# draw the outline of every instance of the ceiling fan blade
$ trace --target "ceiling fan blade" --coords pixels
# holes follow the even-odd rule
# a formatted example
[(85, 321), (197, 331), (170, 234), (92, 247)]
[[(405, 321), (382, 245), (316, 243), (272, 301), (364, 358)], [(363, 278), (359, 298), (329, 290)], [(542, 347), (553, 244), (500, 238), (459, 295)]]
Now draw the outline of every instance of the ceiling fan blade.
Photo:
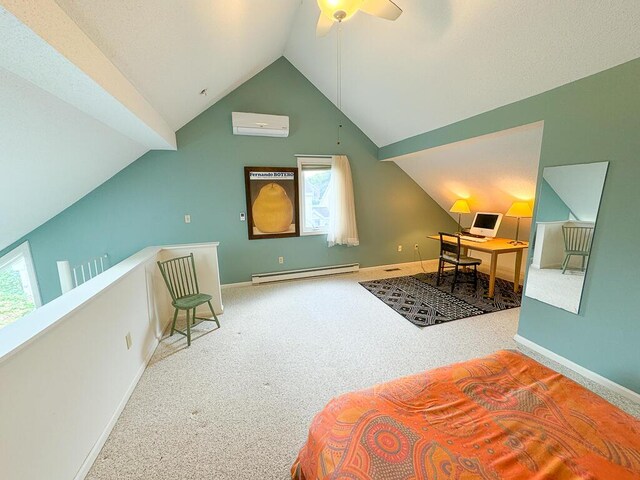
[(321, 13), (317, 22), (316, 35), (318, 37), (322, 37), (326, 35), (330, 31), (332, 27), (335, 22)]
[(365, 0), (359, 10), (371, 15), (389, 20), (395, 20), (402, 14), (402, 10), (393, 2), (390, 0)]

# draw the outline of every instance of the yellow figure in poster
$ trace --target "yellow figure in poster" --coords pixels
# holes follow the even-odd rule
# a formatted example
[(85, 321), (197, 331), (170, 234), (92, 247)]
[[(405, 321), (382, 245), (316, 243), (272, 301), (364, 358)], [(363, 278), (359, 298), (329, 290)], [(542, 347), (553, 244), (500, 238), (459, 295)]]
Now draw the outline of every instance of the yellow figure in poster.
[(281, 186), (275, 183), (270, 183), (262, 187), (252, 207), (252, 215), (255, 226), (263, 233), (279, 233), (287, 231), (292, 223), (293, 219), (293, 205), (286, 192)]

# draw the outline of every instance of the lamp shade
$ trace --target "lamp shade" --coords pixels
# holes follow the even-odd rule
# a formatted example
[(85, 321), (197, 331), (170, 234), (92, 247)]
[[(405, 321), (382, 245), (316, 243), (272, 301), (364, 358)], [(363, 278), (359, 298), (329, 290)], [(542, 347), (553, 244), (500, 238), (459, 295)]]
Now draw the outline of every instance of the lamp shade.
[(466, 200), (462, 199), (458, 199), (452, 206), (449, 212), (462, 214), (463, 213), (469, 213), (471, 212), (468, 204)]
[(528, 202), (514, 202), (504, 216), (511, 217), (524, 218), (528, 218), (532, 217), (533, 213), (531, 207)]

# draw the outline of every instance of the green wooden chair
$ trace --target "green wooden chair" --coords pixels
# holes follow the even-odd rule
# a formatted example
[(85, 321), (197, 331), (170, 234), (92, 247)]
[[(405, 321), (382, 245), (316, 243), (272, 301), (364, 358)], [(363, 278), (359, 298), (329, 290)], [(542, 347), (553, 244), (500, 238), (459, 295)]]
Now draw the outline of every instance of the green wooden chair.
[[(203, 321), (214, 321), (220, 328), (220, 324), (211, 303), (212, 296), (207, 294), (200, 293), (197, 278), (193, 254), (175, 258), (157, 263), (172, 299), (172, 306), (175, 308), (171, 330), (171, 336), (175, 331), (187, 337), (188, 347), (191, 343), (191, 327), (195, 326)], [(208, 303), (214, 318), (196, 317), (196, 307)], [(178, 312), (183, 309), (186, 313), (186, 322), (187, 326), (186, 331), (182, 331), (175, 328)], [(191, 319), (189, 313), (192, 312)], [(196, 319), (201, 321), (196, 323)]]
[(562, 266), (562, 274), (565, 274), (570, 260), (572, 256), (580, 256), (582, 261), (581, 267), (581, 271), (585, 272), (586, 261), (590, 254), (593, 239), (594, 227), (592, 226), (567, 226), (563, 225), (562, 229), (565, 247), (565, 257)]

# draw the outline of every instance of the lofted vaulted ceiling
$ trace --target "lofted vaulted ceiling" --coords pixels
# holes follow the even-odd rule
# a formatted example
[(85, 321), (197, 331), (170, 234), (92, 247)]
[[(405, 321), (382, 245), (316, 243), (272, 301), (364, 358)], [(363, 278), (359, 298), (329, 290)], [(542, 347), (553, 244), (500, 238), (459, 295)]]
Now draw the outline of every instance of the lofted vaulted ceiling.
[[(447, 212), (457, 199), (466, 199), (472, 213), (462, 215), (462, 226), (470, 226), (475, 212), (506, 212), (514, 201), (526, 201), (533, 204), (543, 135), (543, 121), (532, 124), (517, 127), (397, 157), (392, 160), (401, 168), (437, 202)], [(513, 235), (514, 222), (504, 219), (499, 236), (509, 237)], [(529, 234), (529, 221), (523, 220), (523, 238)], [(453, 218), (457, 219), (457, 214), (449, 213)]]
[[(0, 166), (3, 178), (11, 179), (0, 203), (0, 250), (53, 216), (150, 149), (175, 147), (173, 132), (283, 54), (329, 98), (336, 100), (336, 28), (323, 38), (315, 37), (315, 25), (319, 11), (315, 0), (42, 0), (35, 2), (0, 0), (0, 110), (16, 114), (1, 118)], [(343, 110), (379, 147), (496, 108), (639, 57), (640, 1), (620, 0), (613, 4), (599, 0), (515, 2), (511, 0), (395, 0), (405, 13), (394, 23), (359, 13), (343, 25)], [(22, 192), (31, 192), (40, 189), (25, 202)]]
[[(96, 44), (132, 82), (157, 109), (174, 129), (179, 128), (282, 55), (300, 0), (235, 0), (231, 1), (211, 0), (55, 0), (65, 11), (93, 40)], [(205, 98), (198, 94), (204, 87), (209, 90)]]
[[(565, 1), (551, 0), (518, 1), (508, 0), (396, 0), (404, 12), (397, 21), (391, 22), (359, 13), (342, 26), (342, 99), (343, 111), (379, 146), (384, 146), (458, 121), (531, 96), (625, 62), (640, 56), (640, 2), (636, 0), (605, 2), (598, 0)], [(316, 38), (314, 32), (317, 10), (315, 0), (305, 0), (299, 9), (285, 52), (286, 57), (332, 101), (336, 95), (336, 28), (325, 38)]]

